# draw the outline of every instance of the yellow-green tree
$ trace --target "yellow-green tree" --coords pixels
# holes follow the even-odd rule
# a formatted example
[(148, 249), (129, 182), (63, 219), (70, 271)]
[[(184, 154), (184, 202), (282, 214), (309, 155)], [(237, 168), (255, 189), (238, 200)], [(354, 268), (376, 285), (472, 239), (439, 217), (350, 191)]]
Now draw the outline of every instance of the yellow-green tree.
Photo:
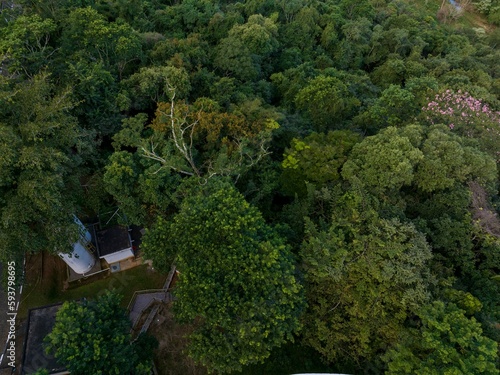
[(140, 336), (137, 341), (131, 344), (130, 321), (124, 310), (120, 305), (120, 296), (109, 291), (94, 300), (89, 300), (65, 302), (56, 315), (56, 322), (52, 331), (45, 339), (47, 353), (54, 354), (60, 363), (65, 366), (72, 374), (79, 375), (89, 374), (102, 375), (120, 374), (145, 375), (151, 373), (151, 367), (153, 351), (158, 342), (150, 336)]
[(466, 316), (466, 312), (453, 303), (447, 303), (440, 301), (436, 301), (418, 310), (419, 327), (411, 329), (398, 346), (388, 352), (384, 359), (388, 364), (387, 375), (426, 374), (432, 375), (449, 374), (479, 374), (492, 375), (499, 374), (499, 370), (495, 366), (495, 362), (498, 358), (497, 353), (498, 345), (495, 341), (483, 336), (481, 326), (475, 319)]
[(146, 235), (143, 244), (146, 256), (152, 258), (155, 263), (166, 265), (165, 258), (176, 256), (176, 263), (181, 275), (175, 291), (177, 299), (174, 305), (177, 320), (194, 325), (194, 330), (189, 336), (190, 341), (189, 352), (193, 359), (210, 369), (221, 373), (241, 370), (244, 365), (260, 362), (268, 357), (272, 349), (292, 339), (292, 334), (300, 327), (299, 316), (303, 309), (302, 288), (295, 276), (295, 269), (289, 248), (272, 227), (266, 224), (257, 209), (249, 205), (230, 183), (212, 179), (203, 188), (196, 184), (183, 202), (179, 213), (169, 222), (162, 220)]

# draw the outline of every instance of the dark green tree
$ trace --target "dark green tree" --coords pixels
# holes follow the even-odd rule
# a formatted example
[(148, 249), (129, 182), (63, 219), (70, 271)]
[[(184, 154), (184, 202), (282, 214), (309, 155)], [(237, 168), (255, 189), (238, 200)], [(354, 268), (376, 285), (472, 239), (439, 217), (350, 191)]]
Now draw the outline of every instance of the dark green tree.
[(495, 161), (488, 155), (479, 150), (477, 143), (470, 142), (465, 138), (460, 137), (453, 134), (444, 126), (431, 128), (427, 135), (427, 139), (423, 142), (421, 147), (424, 157), (418, 166), (415, 176), (415, 182), (418, 187), (424, 191), (430, 192), (444, 189), (452, 187), (456, 183), (463, 183), (467, 181), (475, 180), (483, 184), (496, 180), (497, 172)]
[(215, 60), (214, 59), (215, 66), (225, 72), (229, 72), (239, 79), (244, 80), (254, 80), (261, 77), (262, 71), (262, 61), (278, 48), (278, 43), (276, 37), (278, 29), (274, 22), (270, 19), (256, 14), (249, 17), (248, 22), (242, 25), (235, 25), (230, 31), (228, 37), (221, 40), (217, 48)]
[(430, 192), (451, 188), (457, 183), (461, 184), (470, 181), (477, 181), (482, 184), (490, 183), (496, 179), (496, 166), (494, 160), (486, 154), (480, 151), (476, 143), (452, 133), (446, 126), (438, 125), (427, 128), (416, 125), (410, 125), (398, 130), (393, 127), (386, 128), (374, 136), (367, 137), (360, 143), (354, 146), (351, 154), (344, 166), (342, 172), (343, 177), (351, 182), (358, 181), (371, 190), (380, 194), (392, 190), (399, 190), (402, 186), (415, 184), (421, 191)]
[(295, 98), (295, 103), (298, 108), (304, 110), (310, 117), (317, 131), (323, 131), (331, 129), (341, 128), (343, 120), (352, 115), (355, 108), (360, 105), (359, 100), (350, 93), (347, 86), (343, 82), (337, 78), (320, 75), (309, 82), (306, 87), (299, 91)]
[(56, 315), (56, 322), (52, 331), (45, 339), (47, 352), (52, 354), (74, 375), (94, 374), (96, 375), (127, 374), (145, 375), (150, 373), (155, 339), (147, 339), (143, 337), (135, 343), (131, 343), (130, 326), (130, 321), (120, 303), (120, 296), (110, 291), (93, 300), (85, 300), (78, 302), (65, 302)]
[(103, 63), (105, 68), (120, 76), (124, 73), (125, 69), (133, 62), (141, 61), (142, 53), (142, 48), (138, 33), (131, 28), (129, 24), (121, 21), (113, 22), (109, 22), (96, 10), (90, 7), (85, 8), (78, 8), (72, 11), (64, 22), (61, 38), (61, 56), (65, 62), (92, 61), (92, 62), (99, 61)]
[(423, 234), (417, 231), (413, 225), (394, 219), (381, 219), (370, 203), (370, 196), (356, 191), (351, 191), (331, 200), (334, 207), (332, 219), (327, 228), (321, 230), (309, 220), (301, 252), (306, 273), (306, 290), (309, 307), (305, 315), (304, 340), (323, 355), (329, 361), (349, 360), (354, 361), (373, 359), (377, 352), (396, 342), (403, 329), (405, 320), (427, 301), (430, 295), (428, 289), (432, 281), (427, 268), (432, 253)]
[(15, 85), (2, 81), (0, 86), (0, 257), (5, 260), (18, 259), (26, 254), (46, 250), (53, 252), (65, 252), (71, 249), (71, 240), (77, 237), (77, 228), (71, 216), (76, 212), (76, 196), (82, 191), (77, 177), (82, 173), (78, 170), (82, 163), (89, 144), (74, 118), (69, 113), (73, 107), (68, 89), (57, 92), (50, 83), (47, 75), (37, 75), (31, 80)]
[(174, 193), (179, 183), (180, 178), (169, 170), (158, 165), (156, 161), (143, 157), (140, 150), (134, 152), (124, 151), (137, 149), (143, 140), (143, 134), (147, 132), (145, 125), (147, 118), (145, 114), (140, 114), (122, 121), (122, 130), (115, 134), (113, 143), (115, 151), (110, 157), (103, 178), (106, 190), (111, 194), (118, 203), (130, 222), (141, 225), (146, 223), (159, 213), (167, 210), (172, 203)]
[(171, 93), (171, 88), (175, 87), (176, 98), (185, 99), (188, 95), (191, 88), (188, 75), (185, 69), (171, 66), (157, 67), (142, 68), (139, 72), (134, 74), (122, 82), (122, 86), (129, 100), (121, 104), (123, 109), (133, 108), (143, 110), (160, 102), (169, 101)]
[[(343, 168), (342, 174), (345, 179), (352, 182), (358, 180), (365, 186), (379, 193), (393, 189), (397, 191), (404, 185), (410, 185), (413, 181), (415, 168), (419, 161), (423, 159), (423, 154), (418, 148), (419, 143), (415, 146), (408, 137), (400, 135), (397, 129), (393, 127), (388, 127), (377, 134), (377, 135), (365, 138), (362, 142), (354, 146), (350, 156)], [(417, 140), (422, 137), (417, 130), (415, 134)]]

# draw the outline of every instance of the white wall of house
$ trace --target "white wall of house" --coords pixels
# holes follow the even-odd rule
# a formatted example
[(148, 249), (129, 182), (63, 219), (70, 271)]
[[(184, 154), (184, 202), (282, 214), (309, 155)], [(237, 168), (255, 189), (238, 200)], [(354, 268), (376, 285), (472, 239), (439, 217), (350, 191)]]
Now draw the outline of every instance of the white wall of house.
[(134, 256), (132, 248), (128, 248), (108, 255), (103, 256), (100, 258), (104, 258), (108, 264), (110, 264), (118, 262), (129, 258)]

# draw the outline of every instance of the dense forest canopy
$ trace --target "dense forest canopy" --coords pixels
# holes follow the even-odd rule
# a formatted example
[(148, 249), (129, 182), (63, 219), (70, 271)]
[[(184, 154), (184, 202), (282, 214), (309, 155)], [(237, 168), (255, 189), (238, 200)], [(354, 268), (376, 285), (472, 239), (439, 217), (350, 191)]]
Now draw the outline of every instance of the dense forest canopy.
[(355, 372), (399, 374), (499, 374), (500, 327), (500, 221), (496, 212), (499, 204), (500, 120), (500, 2), (496, 0), (458, 1), (459, 9), (442, 1), (374, 0), (35, 0), (2, 1), (0, 5), (0, 261), (21, 260), (26, 253), (70, 251), (70, 240), (78, 234), (71, 214), (90, 217), (106, 207), (118, 207), (128, 222), (146, 227), (143, 249), (158, 269), (168, 269), (174, 260), (181, 269), (175, 313), (181, 322), (192, 325), (189, 354), (210, 371), (231, 372), (265, 360), (286, 341), (312, 348), (329, 364)]

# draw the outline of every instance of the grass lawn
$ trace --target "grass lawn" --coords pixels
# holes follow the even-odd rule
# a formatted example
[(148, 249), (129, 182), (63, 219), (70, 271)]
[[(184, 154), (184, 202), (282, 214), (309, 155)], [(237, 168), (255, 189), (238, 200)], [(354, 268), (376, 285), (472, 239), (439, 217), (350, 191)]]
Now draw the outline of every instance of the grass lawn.
[(43, 276), (40, 276), (39, 267), (36, 263), (31, 269), (27, 271), (27, 281), (24, 288), (18, 313), (19, 318), (23, 319), (27, 317), (27, 313), (29, 309), (55, 303), (84, 298), (93, 298), (107, 290), (115, 290), (123, 296), (122, 302), (122, 306), (126, 308), (135, 291), (161, 288), (167, 276), (148, 269), (148, 265), (143, 265), (132, 269), (112, 274), (108, 277), (88, 284), (66, 290), (63, 290), (63, 284), (65, 277), (65, 266), (60, 264), (58, 259), (49, 258), (51, 257), (44, 254), (43, 269)]

